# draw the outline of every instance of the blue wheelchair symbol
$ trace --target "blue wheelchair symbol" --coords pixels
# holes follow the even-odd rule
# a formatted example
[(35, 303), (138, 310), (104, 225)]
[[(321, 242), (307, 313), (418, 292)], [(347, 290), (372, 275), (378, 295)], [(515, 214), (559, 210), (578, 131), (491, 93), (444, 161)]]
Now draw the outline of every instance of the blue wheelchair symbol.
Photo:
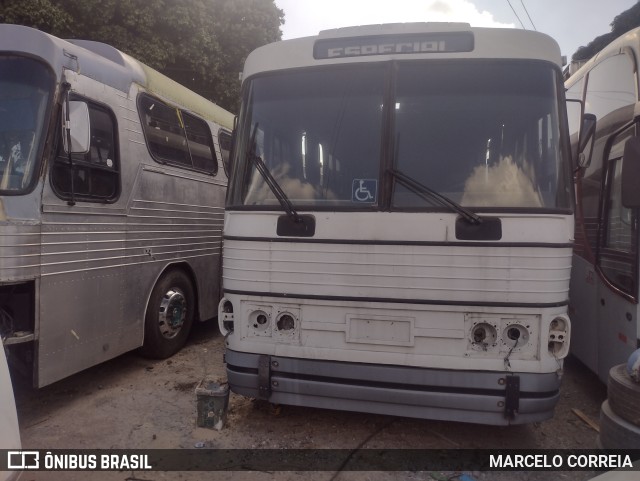
[(352, 186), (352, 201), (362, 203), (375, 203), (377, 194), (377, 179), (354, 179)]

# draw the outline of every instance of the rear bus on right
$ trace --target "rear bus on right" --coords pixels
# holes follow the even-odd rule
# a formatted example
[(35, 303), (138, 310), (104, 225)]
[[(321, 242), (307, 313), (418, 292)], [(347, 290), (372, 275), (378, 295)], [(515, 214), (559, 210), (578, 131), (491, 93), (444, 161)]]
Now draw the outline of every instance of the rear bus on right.
[[(569, 313), (572, 323), (571, 352), (607, 384), (608, 398), (602, 403), (598, 444), (605, 448), (640, 449), (640, 383), (633, 381), (640, 381), (639, 264), (638, 208), (640, 204), (640, 106), (638, 94), (638, 60), (640, 56), (640, 27), (621, 36), (592, 58), (566, 81), (566, 99), (581, 100), (582, 114), (593, 114), (597, 120), (591, 146), (585, 149), (590, 155), (580, 155), (574, 171), (576, 199), (574, 251), (571, 276)], [(568, 113), (573, 152), (579, 143), (580, 115)]]
[[(633, 153), (638, 151), (640, 103), (638, 103), (638, 60), (640, 56), (640, 29), (635, 29), (620, 37), (592, 58), (566, 81), (566, 98), (583, 100), (584, 112), (594, 114), (597, 120), (591, 155), (581, 157), (574, 171), (576, 186), (576, 223), (569, 312), (572, 321), (571, 352), (606, 383), (610, 367), (626, 362), (632, 352), (640, 347), (639, 335), (638, 282), (639, 265), (638, 210), (640, 203), (640, 158)], [(577, 115), (569, 115), (569, 127), (574, 151), (576, 145), (580, 123)]]

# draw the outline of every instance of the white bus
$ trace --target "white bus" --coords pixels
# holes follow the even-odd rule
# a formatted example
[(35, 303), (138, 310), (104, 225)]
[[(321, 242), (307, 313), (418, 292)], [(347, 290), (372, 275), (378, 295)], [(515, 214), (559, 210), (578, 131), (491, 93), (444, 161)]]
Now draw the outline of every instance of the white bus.
[(534, 422), (551, 417), (558, 398), (563, 362), (569, 347), (570, 323), (567, 311), (574, 227), (572, 175), (559, 47), (550, 37), (531, 31), (471, 28), (466, 24), (409, 23), (324, 30), (319, 36), (283, 41), (256, 49), (247, 59), (243, 74), (242, 105), (234, 144), (224, 232), (223, 291), (218, 320), (226, 341), (225, 361), (232, 391), (277, 403), (499, 425)]
[(221, 241), (227, 180), (222, 163), (230, 144), (233, 115), (110, 46), (88, 41), (65, 41), (28, 27), (0, 24), (0, 268), (0, 332), (12, 364), (33, 376), (33, 384), (40, 387), (140, 346), (148, 356), (167, 357), (183, 346), (193, 320), (215, 318), (219, 295)]
[[(571, 351), (606, 383), (611, 367), (626, 362), (631, 353), (640, 347), (640, 322), (638, 282), (639, 266), (638, 207), (640, 207), (639, 186), (638, 114), (640, 110), (638, 94), (638, 60), (640, 56), (640, 29), (635, 29), (617, 39), (596, 55), (566, 81), (566, 98), (582, 100), (585, 112), (595, 115), (598, 120), (591, 158), (580, 164), (576, 172), (576, 238), (570, 294), (570, 314), (574, 322)], [(573, 138), (578, 126), (570, 121), (570, 130)]]

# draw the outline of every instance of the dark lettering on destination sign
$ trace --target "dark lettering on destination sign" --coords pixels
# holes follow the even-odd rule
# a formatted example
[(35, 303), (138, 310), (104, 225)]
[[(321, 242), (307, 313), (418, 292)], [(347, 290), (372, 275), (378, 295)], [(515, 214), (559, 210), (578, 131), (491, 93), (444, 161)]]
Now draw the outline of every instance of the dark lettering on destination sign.
[(443, 32), (437, 33), (402, 35), (387, 35), (325, 39), (318, 40), (314, 45), (314, 59), (325, 59), (377, 55), (410, 54), (452, 52), (471, 52), (474, 47), (474, 38), (472, 32)]

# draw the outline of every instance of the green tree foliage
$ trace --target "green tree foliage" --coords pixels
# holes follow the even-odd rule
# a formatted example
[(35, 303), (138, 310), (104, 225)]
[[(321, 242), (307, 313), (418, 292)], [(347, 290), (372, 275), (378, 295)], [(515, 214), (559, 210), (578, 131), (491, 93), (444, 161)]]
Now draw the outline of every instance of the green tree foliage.
[(0, 0), (0, 23), (5, 23), (25, 25), (49, 32), (60, 32), (68, 30), (72, 18), (62, 8), (48, 0)]
[(31, 26), (60, 37), (94, 40), (110, 44), (228, 109), (237, 112), (240, 85), (238, 77), (246, 57), (254, 48), (281, 39), (280, 26), (283, 22), (284, 13), (275, 6), (274, 0), (0, 0), (0, 21)]
[(610, 25), (612, 30), (608, 33), (598, 36), (588, 44), (579, 48), (572, 56), (572, 60), (587, 60), (604, 48), (611, 42), (617, 38), (630, 30), (640, 26), (640, 3), (636, 3), (634, 6), (616, 16)]

